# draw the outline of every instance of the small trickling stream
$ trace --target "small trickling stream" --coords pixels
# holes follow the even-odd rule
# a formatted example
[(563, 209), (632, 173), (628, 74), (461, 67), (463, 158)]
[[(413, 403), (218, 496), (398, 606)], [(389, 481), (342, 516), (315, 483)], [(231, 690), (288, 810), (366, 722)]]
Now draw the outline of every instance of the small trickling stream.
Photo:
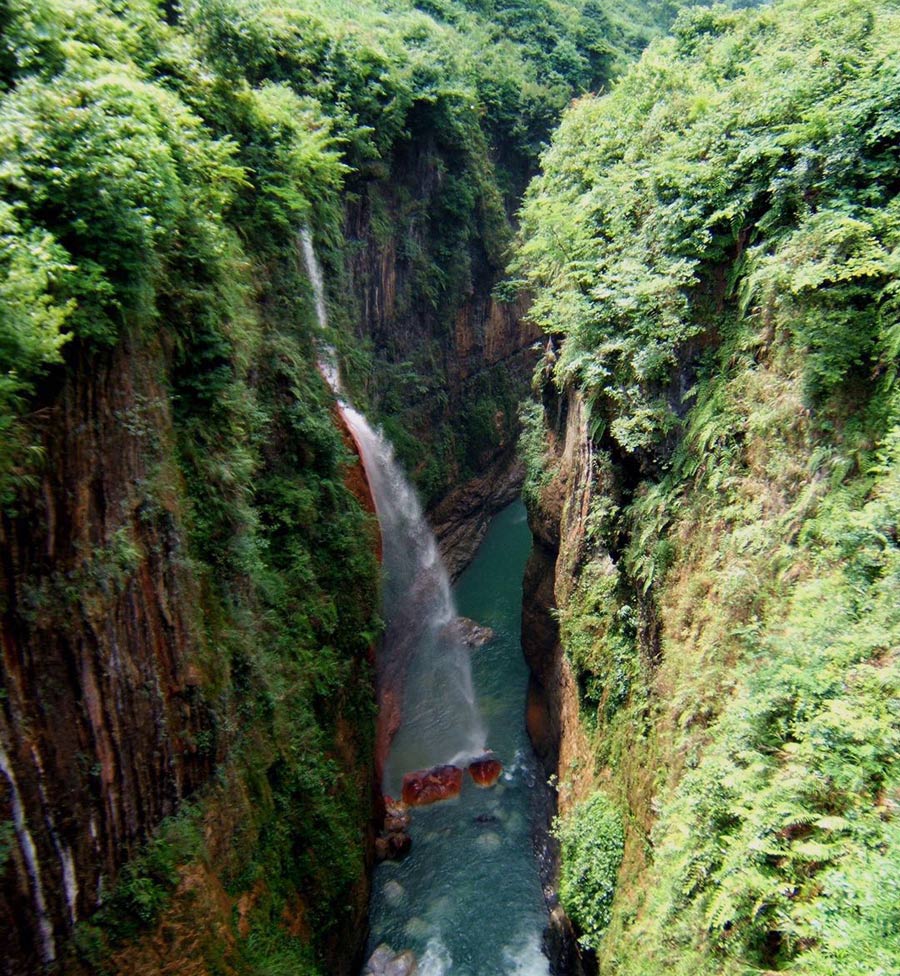
[[(471, 652), (474, 691), (488, 745), (505, 764), (500, 781), (491, 789), (479, 789), (465, 776), (460, 797), (412, 810), (412, 850), (405, 860), (380, 864), (374, 877), (369, 956), (383, 943), (396, 952), (409, 948), (417, 955), (419, 976), (501, 976), (546, 976), (550, 968), (540, 946), (547, 919), (532, 842), (532, 815), (539, 776), (523, 721), (528, 672), (520, 647), (521, 582), (530, 542), (523, 504), (516, 502), (496, 517), (477, 555), (454, 589), (459, 612), (494, 630), (494, 638)], [(402, 767), (405, 745), (398, 735), (390, 768)]]

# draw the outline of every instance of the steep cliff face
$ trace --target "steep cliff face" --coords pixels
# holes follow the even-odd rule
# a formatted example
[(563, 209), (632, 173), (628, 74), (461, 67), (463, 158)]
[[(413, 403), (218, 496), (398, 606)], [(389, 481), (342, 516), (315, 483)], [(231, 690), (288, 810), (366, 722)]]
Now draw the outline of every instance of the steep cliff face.
[[(356, 4), (215, 2), (39, 5), (13, 0), (3, 9), (0, 62), (0, 494), (3, 501), (3, 685), (0, 700), (0, 921), (9, 944), (0, 964), (9, 973), (36, 971), (60, 957), (71, 971), (179, 972), (350, 971), (363, 934), (374, 781), (372, 647), (377, 637), (377, 540), (365, 485), (334, 422), (333, 400), (315, 370), (317, 340), (337, 344), (352, 391), (375, 408), (432, 505), (445, 546), (464, 561), (495, 506), (503, 505), (520, 483), (513, 461), (517, 404), (531, 370), (532, 333), (519, 327), (523, 306), (493, 298), (518, 194), (556, 115), (576, 90), (601, 84), (619, 55), (645, 36), (618, 25), (612, 50), (601, 10), (575, 3), (502, 5), (485, 18), (469, 4), (434, 4), (436, 20), (413, 2)], [(311, 233), (326, 260), (335, 335), (320, 336), (295, 243)]]
[[(206, 973), (223, 932), (230, 971), (242, 971), (240, 937), (250, 934), (256, 904), (273, 898), (271, 882), (246, 875), (281, 814), (276, 796), (285, 765), (278, 726), (252, 712), (259, 689), (252, 655), (225, 650), (236, 628), (196, 554), (188, 527), (198, 500), (188, 495), (177, 452), (178, 433), (171, 408), (172, 358), (158, 340), (129, 336), (108, 354), (77, 352), (32, 422), (44, 453), (39, 477), (3, 518), (3, 639), (0, 818), (7, 826), (3, 864), (3, 973), (25, 974), (70, 957), (73, 931), (110, 934), (103, 965), (116, 972), (161, 972), (155, 965), (178, 949), (178, 965)], [(358, 720), (374, 700), (370, 651), (363, 642), (347, 666), (348, 689), (316, 705), (330, 788), (353, 792), (353, 806), (334, 805), (331, 816), (345, 818), (353, 864), (330, 896), (336, 878), (308, 876), (299, 887), (278, 892), (285, 930), (318, 947), (331, 972), (352, 971), (366, 911), (375, 791), (371, 724)], [(193, 836), (186, 846), (162, 833), (143, 868), (144, 843), (176, 814)], [(346, 464), (344, 477), (364, 508), (374, 509), (359, 461)], [(345, 907), (338, 924), (311, 931), (333, 896)], [(137, 934), (170, 901), (158, 926), (126, 948), (116, 948), (120, 936)], [(373, 607), (372, 577), (360, 577), (356, 599)], [(193, 920), (198, 899), (210, 910), (198, 936)], [(244, 641), (264, 640), (264, 630), (238, 623)], [(246, 589), (243, 613), (256, 613), (257, 599)], [(305, 694), (299, 685), (288, 696), (298, 705)], [(280, 432), (281, 451), (290, 451), (290, 438)], [(242, 923), (234, 932), (231, 912), (239, 910)], [(253, 776), (269, 780), (262, 794)], [(306, 870), (311, 872), (320, 854), (313, 852)], [(172, 937), (161, 942), (159, 933), (168, 926)], [(99, 926), (91, 915), (104, 904)], [(310, 841), (322, 830), (311, 824)]]
[(527, 714), (529, 733), (547, 774), (562, 784), (557, 800), (558, 812), (564, 813), (587, 794), (594, 782), (590, 763), (584, 762), (589, 750), (579, 718), (579, 693), (572, 668), (561, 642), (556, 612), (570, 596), (582, 562), (586, 541), (586, 521), (592, 494), (599, 489), (593, 482), (592, 446), (586, 430), (584, 405), (576, 393), (560, 397), (548, 390), (549, 404), (554, 416), (554, 427), (547, 428), (545, 463), (550, 475), (528, 492), (528, 513), (534, 541), (523, 585), (523, 648), (532, 673)]
[[(897, 969), (896, 908), (878, 893), (899, 860), (896, 765), (898, 660), (898, 454), (896, 157), (881, 120), (896, 119), (896, 96), (882, 74), (896, 61), (895, 10), (873, 1), (852, 10), (830, 0), (814, 5), (787, 0), (752, 12), (700, 11), (679, 21), (672, 38), (651, 49), (609, 97), (579, 101), (567, 116), (526, 206), (520, 268), (535, 288), (534, 314), (552, 335), (542, 366), (545, 399), (526, 414), (527, 485), (538, 543), (531, 588), (542, 604), (554, 599), (560, 645), (535, 663), (547, 705), (534, 698), (534, 723), (559, 774), (561, 898), (602, 972), (639, 976), (652, 971), (714, 975), (794, 970), (819, 976)], [(830, 67), (839, 48), (854, 61), (854, 72), (835, 76)]]
[[(440, 121), (421, 111), (411, 117), (408, 140), (394, 149), (387, 177), (360, 184), (345, 217), (346, 256), (342, 282), (352, 301), (344, 303), (358, 337), (373, 351), (370, 367), (355, 373), (352, 361), (346, 366), (350, 382), (382, 421), (424, 497), (441, 547), (454, 576), (476, 550), (492, 513), (514, 498), (523, 475), (515, 457), (518, 403), (524, 398), (537, 357), (538, 330), (525, 322), (526, 300), (502, 301), (491, 293), (502, 275), (508, 227), (489, 174), (480, 188), (464, 188), (473, 168), (489, 166), (485, 160), (468, 158), (464, 147), (436, 142)], [(462, 205), (458, 196), (476, 192), (483, 199)]]
[(3, 518), (3, 679), (2, 740), (8, 765), (3, 783), (3, 818), (15, 821), (18, 842), (5, 870), (10, 897), (5, 906), (8, 942), (5, 967), (52, 961), (77, 921), (92, 913), (108, 883), (157, 823), (171, 814), (209, 775), (216, 753), (197, 744), (209, 739), (212, 721), (203, 695), (198, 590), (190, 569), (185, 544), (178, 477), (170, 465), (173, 437), (162, 350), (136, 342), (123, 343), (110, 357), (79, 356), (56, 399), (42, 408), (38, 421), (45, 459), (39, 485), (19, 500), (16, 513)]
[(582, 719), (578, 682), (560, 632), (558, 610), (567, 604), (587, 547), (587, 516), (593, 494), (601, 489), (594, 483), (593, 447), (587, 433), (584, 405), (575, 391), (560, 395), (547, 386), (540, 425), (542, 474), (529, 470), (524, 491), (533, 542), (523, 581), (522, 645), (530, 674), (525, 724), (551, 790), (544, 822), (536, 825), (536, 845), (551, 918), (544, 944), (555, 976), (568, 976), (594, 972), (593, 960), (579, 950), (576, 933), (558, 900), (560, 851), (558, 839), (550, 830), (555, 817), (564, 816), (597, 787), (597, 777), (591, 758), (591, 744)]

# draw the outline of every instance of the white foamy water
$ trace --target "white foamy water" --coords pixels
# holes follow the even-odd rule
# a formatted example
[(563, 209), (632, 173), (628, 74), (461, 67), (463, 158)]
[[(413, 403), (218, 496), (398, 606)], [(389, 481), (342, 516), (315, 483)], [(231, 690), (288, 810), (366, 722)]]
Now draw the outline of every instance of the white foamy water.
[(425, 951), (420, 960), (417, 972), (418, 976), (445, 976), (451, 972), (453, 963), (452, 958), (446, 946), (435, 937), (428, 941)]
[(397, 793), (403, 773), (444, 763), (463, 764), (485, 751), (485, 733), (474, 692), (469, 651), (450, 624), (457, 616), (448, 575), (438, 552), (436, 541), (425, 519), (418, 498), (396, 462), (392, 446), (354, 408), (344, 405), (341, 410), (358, 444), (374, 498), (383, 539), (383, 613), (386, 628), (379, 664), (379, 691), (398, 690), (402, 701), (400, 727), (393, 742), (384, 771), (384, 790)]
[[(462, 764), (484, 752), (485, 735), (473, 688), (469, 650), (449, 625), (457, 616), (449, 578), (417, 496), (395, 458), (393, 447), (344, 397), (333, 348), (323, 343), (319, 352), (319, 369), (338, 398), (340, 410), (357, 443), (375, 503), (383, 542), (383, 612), (386, 628), (378, 665), (379, 696), (389, 693), (399, 696), (401, 723), (384, 769), (384, 790), (397, 793), (403, 773), (444, 763)], [(313, 292), (319, 326), (323, 330), (328, 326), (323, 277), (308, 229), (300, 232), (300, 242)]]
[(318, 324), (320, 328), (325, 328), (327, 324), (327, 309), (324, 292), (324, 282), (321, 270), (315, 251), (311, 234), (308, 227), (303, 227), (299, 234), (299, 238), (306, 268), (313, 291)]
[(536, 932), (522, 934), (521, 942), (504, 947), (503, 952), (503, 959), (506, 976), (548, 976), (548, 961), (541, 948), (541, 940)]

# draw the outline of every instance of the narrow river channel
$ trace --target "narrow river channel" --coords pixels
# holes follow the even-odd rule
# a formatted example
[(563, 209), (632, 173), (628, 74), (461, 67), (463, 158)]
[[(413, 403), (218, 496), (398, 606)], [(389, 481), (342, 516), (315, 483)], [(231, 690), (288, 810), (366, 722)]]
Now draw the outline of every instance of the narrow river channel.
[[(454, 588), (458, 612), (495, 631), (490, 642), (471, 651), (474, 691), (487, 745), (505, 765), (502, 776), (492, 789), (480, 789), (465, 775), (460, 797), (411, 810), (412, 851), (404, 861), (382, 863), (375, 872), (368, 957), (383, 943), (396, 953), (411, 948), (418, 960), (418, 976), (546, 976), (549, 970), (540, 946), (547, 919), (532, 842), (535, 790), (542, 787), (523, 721), (528, 674), (521, 648), (521, 584), (530, 541), (523, 504), (518, 501), (496, 516), (476, 557)], [(403, 737), (397, 736), (389, 767), (403, 768)], [(387, 792), (397, 784), (385, 783)]]

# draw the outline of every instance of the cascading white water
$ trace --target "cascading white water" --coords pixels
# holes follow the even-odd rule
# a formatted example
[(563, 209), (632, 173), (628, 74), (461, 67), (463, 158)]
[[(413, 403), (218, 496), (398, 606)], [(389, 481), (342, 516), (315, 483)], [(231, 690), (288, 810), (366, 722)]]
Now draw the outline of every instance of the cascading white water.
[(300, 243), (308, 276), (312, 287), (318, 323), (321, 329), (327, 326), (327, 311), (324, 293), (324, 283), (321, 269), (316, 254), (310, 231), (307, 227), (303, 227), (299, 235)]
[(383, 540), (383, 612), (386, 628), (379, 665), (379, 697), (402, 688), (399, 728), (391, 745), (383, 775), (384, 789), (397, 795), (403, 773), (444, 763), (463, 764), (485, 752), (485, 735), (472, 684), (470, 655), (453, 624), (457, 616), (449, 581), (433, 535), (424, 518), (418, 499), (395, 460), (392, 447), (357, 411), (345, 404), (341, 410), (358, 443), (375, 502)]
[[(460, 764), (485, 752), (485, 733), (474, 695), (469, 652), (452, 625), (457, 616), (448, 576), (415, 493), (394, 458), (393, 448), (344, 397), (333, 349), (323, 342), (319, 357), (319, 368), (337, 397), (341, 413), (357, 442), (375, 502), (383, 543), (383, 612), (386, 628), (378, 669), (379, 703), (383, 710), (389, 700), (395, 704), (399, 724), (383, 771), (383, 789), (397, 794), (403, 773), (444, 763)], [(308, 229), (300, 232), (300, 243), (313, 292), (319, 327), (325, 331), (327, 318), (323, 278)]]
[[(385, 861), (374, 875), (367, 976), (373, 972), (407, 972), (410, 952), (421, 976), (549, 976), (549, 963), (541, 948), (547, 917), (531, 841), (530, 819), (538, 771), (523, 722), (528, 670), (521, 652), (521, 580), (530, 540), (521, 503), (496, 519), (477, 558), (456, 586), (466, 613), (493, 628), (495, 636), (476, 656), (479, 696), (475, 696), (470, 653), (458, 634), (456, 605), (438, 549), (415, 494), (396, 463), (390, 443), (343, 399), (334, 352), (323, 340), (318, 366), (337, 396), (341, 413), (359, 449), (375, 502), (383, 541), (383, 612), (387, 627), (379, 659), (379, 735), (382, 748), (399, 722), (382, 771), (382, 788), (397, 797), (404, 773), (446, 763), (461, 765), (485, 752), (485, 725), (478, 701), (489, 718), (491, 743), (506, 762), (501, 783), (486, 791), (465, 784), (457, 800), (415, 809), (412, 853), (401, 862)], [(322, 330), (326, 325), (322, 277), (308, 232), (302, 233), (301, 242)]]
[(25, 813), (11, 761), (2, 742), (0, 742), (0, 770), (8, 781), (10, 793), (13, 823), (32, 889), (32, 894), (37, 918), (41, 957), (45, 965), (51, 965), (56, 959), (57, 953), (53, 930), (45, 899), (37, 850), (27, 824)]

